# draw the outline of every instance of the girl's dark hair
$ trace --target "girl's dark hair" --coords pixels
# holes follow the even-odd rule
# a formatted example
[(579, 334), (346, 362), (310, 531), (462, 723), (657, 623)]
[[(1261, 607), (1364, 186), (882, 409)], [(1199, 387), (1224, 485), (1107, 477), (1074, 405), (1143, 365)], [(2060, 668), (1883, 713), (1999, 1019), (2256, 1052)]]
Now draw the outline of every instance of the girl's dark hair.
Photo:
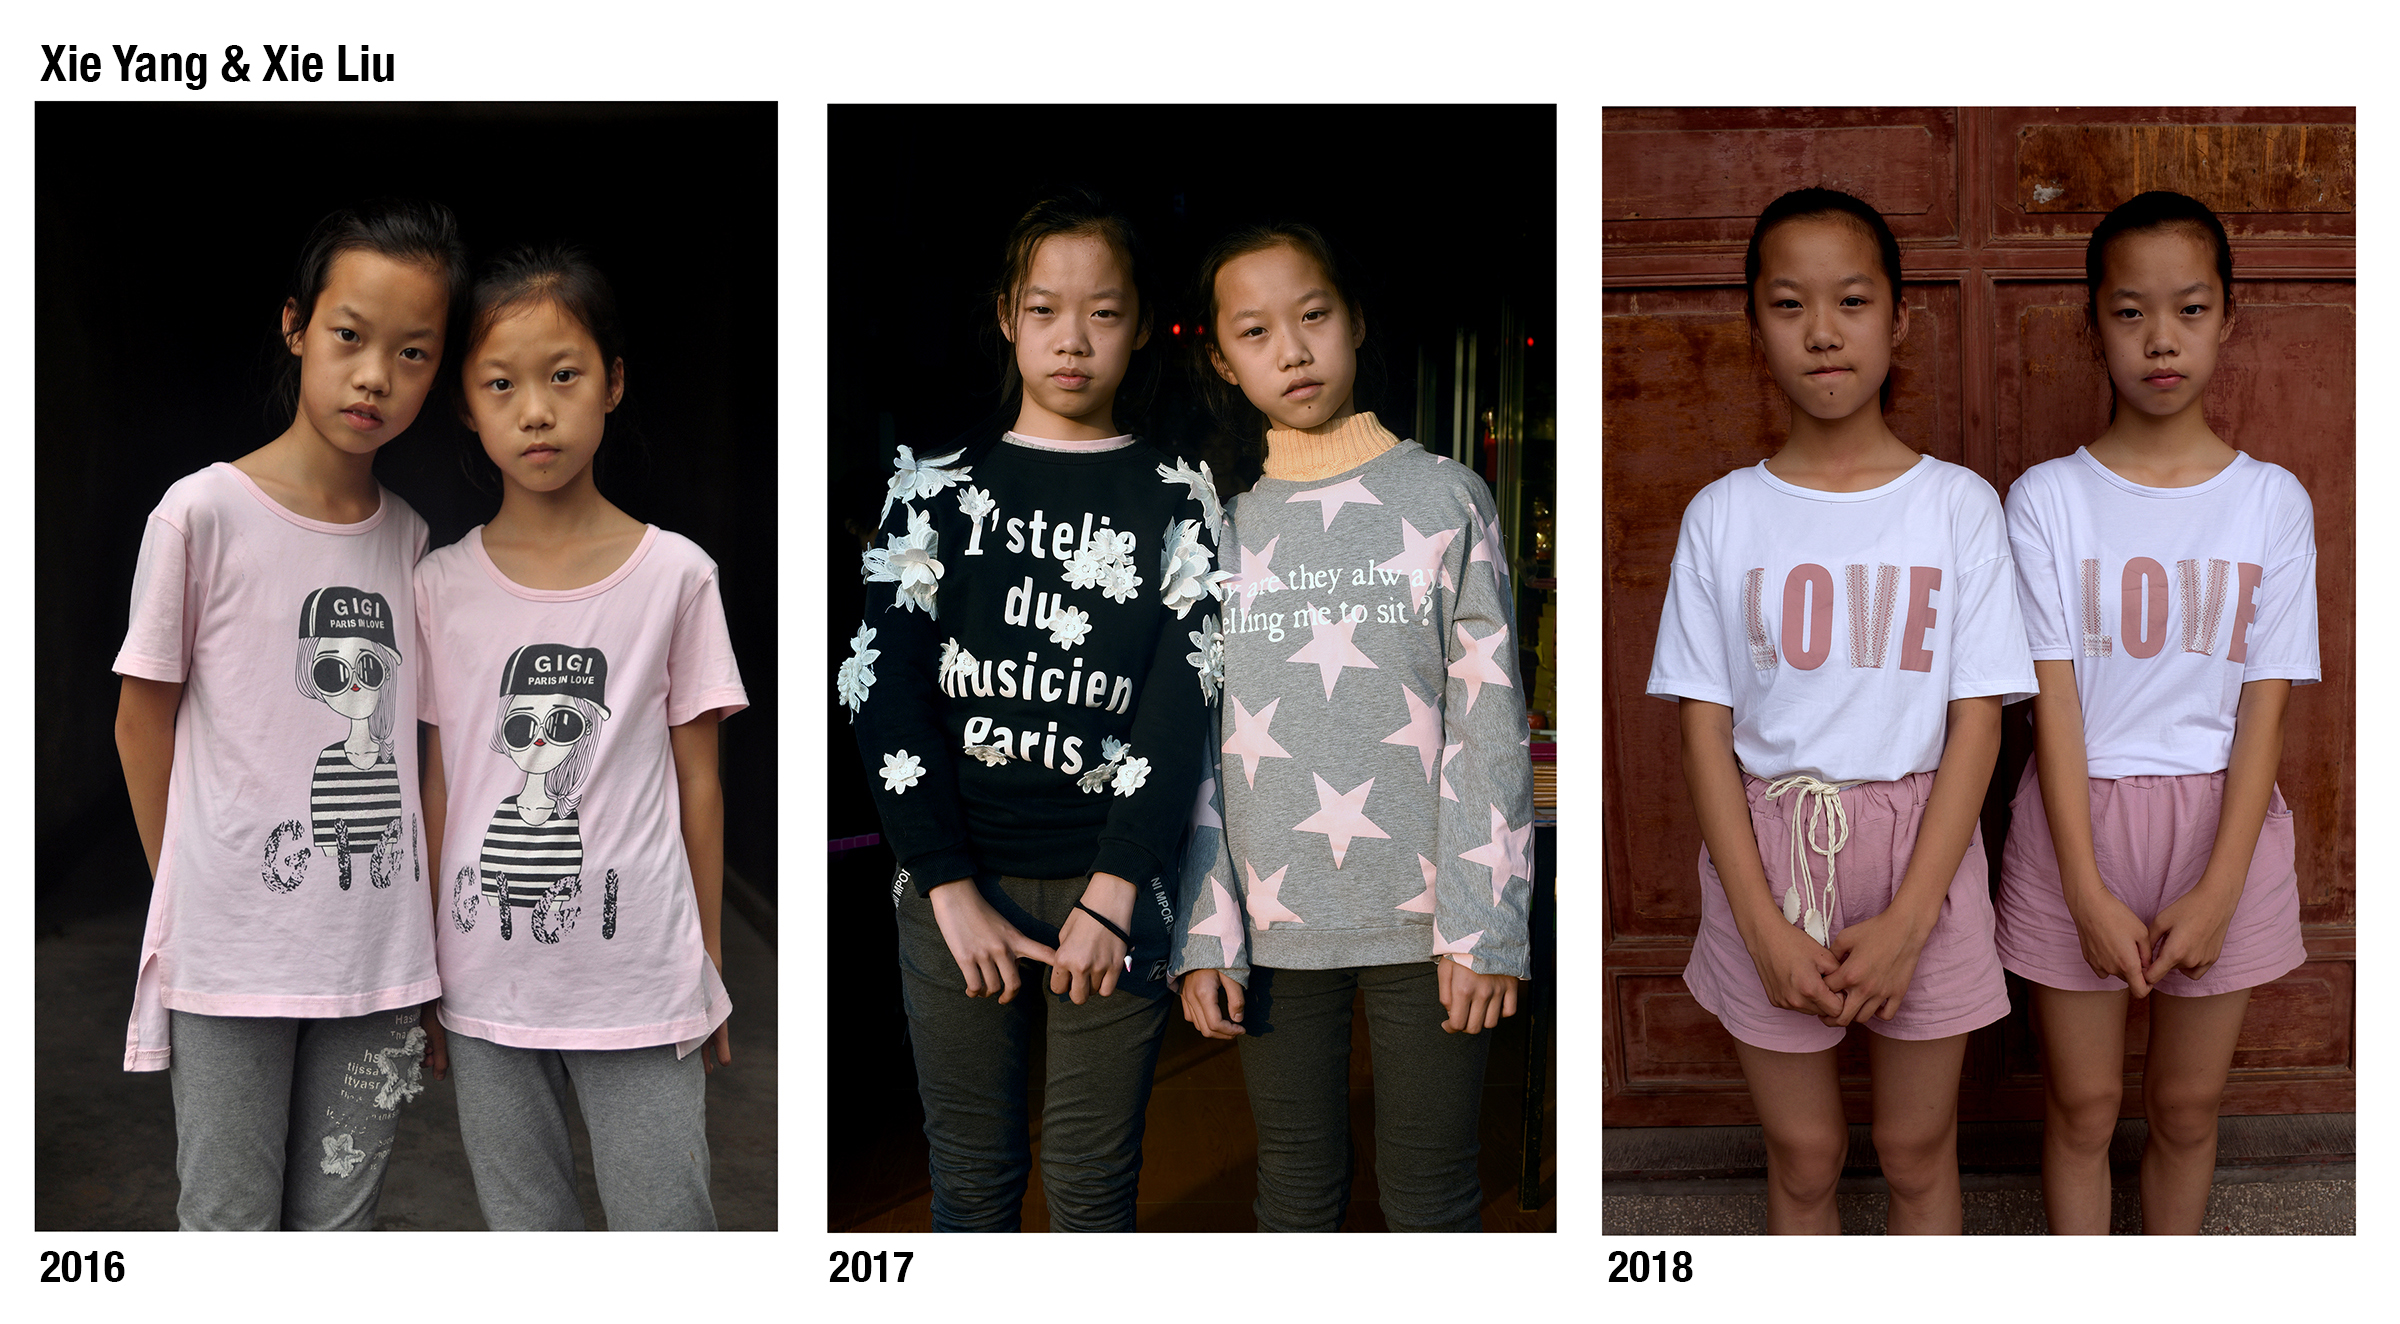
[[(1248, 226), (1222, 237), (1202, 258), (1191, 297), (1192, 307), (1203, 315), (1191, 365), (1201, 397), (1219, 424), (1255, 450), (1263, 447), (1268, 421), (1238, 388), (1222, 379), (1211, 362), (1210, 351), (1217, 345), (1219, 319), (1216, 301), (1216, 282), (1224, 267), (1240, 257), (1282, 246), (1291, 248), (1316, 265), (1335, 294), (1342, 299), (1354, 322), (1364, 323), (1364, 307), (1359, 283), (1345, 268), (1331, 242), (1316, 227), (1299, 221), (1277, 220)], [(1382, 361), (1372, 338), (1360, 347), (1352, 394), (1353, 407), (1363, 413), (1373, 408), (1385, 387)]]
[(2087, 320), (2096, 331), (2099, 321), (2099, 293), (2105, 277), (2106, 248), (2120, 237), (2157, 229), (2182, 228), (2213, 246), (2216, 270), (2222, 291), (2224, 313), (2230, 318), (2234, 308), (2233, 259), (2228, 235), (2219, 219), (2207, 206), (2186, 195), (2174, 191), (2156, 190), (2143, 193), (2113, 209), (2094, 230), (2086, 248)]
[[(1745, 315), (1756, 323), (1756, 285), (1761, 273), (1762, 248), (1765, 237), (1776, 227), (1792, 220), (1844, 217), (1861, 226), (1875, 244), (1893, 299), (1893, 318), (1898, 318), (1902, 297), (1902, 272), (1899, 244), (1884, 217), (1866, 202), (1848, 193), (1820, 186), (1788, 191), (1769, 204), (1755, 223), (1745, 256)], [(1888, 412), (1893, 394), (1893, 374), (1888, 371), (1880, 391), (1880, 406)]]
[[(2212, 245), (2225, 315), (2229, 319), (2234, 312), (2233, 261), (2229, 238), (2220, 220), (2207, 206), (2182, 193), (2155, 189), (2138, 195), (2112, 210), (2095, 229), (2087, 244), (2085, 263), (2087, 290), (2087, 326), (2095, 335), (2095, 351), (2100, 320), (2099, 295), (2105, 276), (2107, 249), (2118, 237), (2162, 229), (2181, 229)], [(2113, 423), (2116, 413), (2116, 392), (2111, 384), (2109, 420)]]
[[(625, 332), (612, 286), (585, 250), (567, 243), (525, 244), (487, 263), (475, 280), (464, 320), (465, 331), (453, 375), (463, 379), (474, 351), (496, 324), (508, 316), (544, 303), (552, 304), (591, 335), (600, 353), (603, 375), (611, 373), (624, 358)], [(605, 418), (601, 456), (595, 460), (595, 479), (613, 451), (639, 447), (639, 438), (622, 403)], [(496, 490), (496, 470), (471, 430), (462, 456), (469, 478), (486, 491)]]
[[(1136, 337), (1153, 328), (1154, 310), (1141, 242), (1130, 220), (1101, 196), (1087, 189), (1070, 188), (1034, 203), (1016, 222), (1007, 237), (999, 280), (988, 295), (989, 325), (996, 337), (1002, 380), (1002, 406), (1015, 403), (1023, 386), (1012, 337), (1019, 297), (1030, 276), (1031, 265), (1041, 241), (1054, 237), (1087, 237), (1099, 239), (1112, 251), (1133, 290)], [(1121, 426), (1146, 408), (1157, 382), (1157, 356), (1137, 350), (1116, 396), (1113, 411)], [(1000, 332), (1000, 319), (1008, 318), (1010, 333)]]
[[(467, 256), (454, 215), (438, 202), (406, 200), (378, 200), (331, 212), (317, 223), (303, 246), (287, 295), (295, 310), (292, 333), (305, 332), (337, 258), (358, 250), (428, 267), (443, 279), (446, 290), (445, 344), (454, 343), (458, 312), (468, 286)], [(288, 426), (299, 407), (300, 360), (288, 352), (288, 340), (279, 334), (276, 339), (278, 365), (270, 405), (270, 425)], [(439, 373), (434, 392), (444, 390)]]

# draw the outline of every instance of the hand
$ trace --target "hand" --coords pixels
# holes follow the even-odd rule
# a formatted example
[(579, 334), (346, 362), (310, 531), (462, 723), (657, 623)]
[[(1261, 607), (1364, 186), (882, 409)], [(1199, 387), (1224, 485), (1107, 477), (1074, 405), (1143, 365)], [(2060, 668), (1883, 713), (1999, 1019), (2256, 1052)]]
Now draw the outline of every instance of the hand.
[(2183, 968), (2191, 979), (2199, 979), (2217, 962), (2240, 892), (2225, 895), (2201, 887), (2196, 887), (2163, 909), (2145, 932), (2155, 956), (2144, 974), (2152, 986), (2173, 969)]
[(1889, 1022), (1897, 1012), (1910, 983), (1931, 924), (1892, 908), (1873, 917), (1846, 927), (1834, 936), (1831, 951), (1843, 961), (1839, 969), (1824, 979), (1825, 986), (1845, 1000), (1839, 1015), (1820, 1017), (1827, 1025), (1844, 1027), (1870, 1014)]
[(427, 1036), (420, 1065), (437, 1081), (446, 1079), (449, 1067), (445, 1029), (438, 1018), (438, 1002), (427, 1002), (420, 1012), (420, 1026)]
[[(1072, 1002), (1082, 1006), (1090, 996), (1110, 996), (1126, 970), (1127, 944), (1081, 910), (1074, 910), (1060, 927), (1060, 938), (1049, 986), (1051, 992), (1067, 994)], [(1081, 902), (1130, 932), (1136, 890), (1131, 881), (1096, 871), (1091, 876)]]
[(1008, 1003), (1019, 989), (1018, 959), (1029, 959), (1049, 964), (1059, 959), (1053, 950), (1025, 936), (989, 905), (971, 879), (958, 879), (936, 886), (928, 896), (937, 924), (965, 980), (965, 993), (972, 998), (997, 993), (999, 1003)]
[(700, 1049), (703, 1058), (704, 1074), (711, 1074), (720, 1067), (730, 1065), (731, 1059), (728, 1021), (720, 1022), (708, 1039), (703, 1042)]
[(1436, 957), (1438, 996), (1447, 1013), (1441, 1027), (1445, 1032), (1474, 1034), (1488, 1028), (1496, 1028), (1501, 1018), (1515, 1014), (1518, 982), (1514, 976), (1479, 973), (1446, 957)]
[[(1218, 969), (1195, 969), (1182, 976), (1179, 990), (1186, 1019), (1207, 1038), (1228, 1040), (1247, 1032), (1240, 1023), (1245, 1005), (1245, 989)], [(1220, 994), (1224, 1011), (1220, 1014)]]
[(2122, 901), (2101, 889), (2080, 905), (2070, 897), (2070, 910), (2076, 926), (2084, 959), (2097, 976), (2123, 979), (2134, 998), (2145, 998), (2153, 985), (2145, 970), (2154, 936)]
[(1840, 1016), (1845, 1009), (1845, 995), (1829, 988), (1825, 978), (1840, 969), (1842, 962), (1805, 932), (1782, 919), (1779, 913), (1748, 944), (1754, 964), (1770, 1002), (1777, 1007), (1827, 1018)]

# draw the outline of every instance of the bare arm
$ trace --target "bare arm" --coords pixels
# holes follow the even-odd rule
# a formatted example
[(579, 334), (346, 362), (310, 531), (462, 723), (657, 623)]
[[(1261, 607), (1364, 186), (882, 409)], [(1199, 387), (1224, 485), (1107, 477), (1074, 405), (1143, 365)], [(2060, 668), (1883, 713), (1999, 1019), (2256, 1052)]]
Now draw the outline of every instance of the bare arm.
[(2000, 744), (2001, 695), (1955, 699), (1948, 704), (1945, 744), (1903, 881), (1892, 907), (1906, 907), (1930, 929), (1972, 838), (1989, 785)]
[(2238, 704), (2236, 729), (2221, 797), (2217, 830), (2208, 864), (2192, 890), (2163, 909), (2145, 930), (2154, 954), (2145, 976), (2153, 982), (2179, 967), (2197, 980), (2216, 963), (2232, 916), (2241, 899), (2282, 754), (2282, 724), (2291, 686), (2289, 680), (2269, 679), (2244, 683)]
[(1999, 748), (2000, 695), (1954, 699), (1947, 705), (1945, 743), (1902, 881), (1883, 913), (1843, 929), (1833, 940), (1833, 949), (1843, 960), (1843, 967), (1825, 982), (1846, 995), (1845, 1013), (1834, 1023), (1847, 1023), (1870, 1013), (1888, 1021), (1895, 1015), (1912, 982), (1914, 970), (1972, 837)]
[(2128, 907), (2108, 892), (2097, 867), (2091, 823), (2088, 760), (2073, 662), (2066, 660), (2036, 660), (2035, 669), (2040, 688), (2034, 703), (2037, 776), (2067, 906), (2076, 924), (2086, 964), (2098, 975), (2124, 979), (2135, 998), (2147, 996), (2150, 982), (2144, 971), (2151, 947), (2144, 926)]
[(721, 918), (723, 887), (724, 802), (719, 769), (719, 714), (714, 710), (669, 731), (677, 778), (682, 831), (693, 884), (704, 945), (712, 963), (722, 970)]
[[(423, 739), (420, 755), (420, 810), (423, 816), (433, 925), (438, 935), (442, 917), (441, 899), (443, 886), (441, 845), (446, 821), (446, 780), (438, 726), (419, 723)], [(449, 1064), (446, 1046), (446, 1031), (439, 1020), (438, 999), (422, 1007), (419, 1024), (428, 1038), (423, 1061), (436, 1080), (446, 1079)]]
[(2270, 679), (2244, 683), (2237, 708), (2237, 723), (2210, 861), (2197, 888), (2216, 888), (2238, 898), (2243, 888), (2275, 782), (2283, 750), (2283, 722), (2290, 693), (2290, 680)]
[(427, 870), (436, 925), (440, 922), (441, 899), (443, 885), (441, 848), (446, 826), (446, 776), (442, 759), (442, 749), (438, 727), (420, 724), (424, 739), (420, 765), (420, 804), (424, 822), (425, 850), (429, 862)]
[(1732, 736), (1733, 712), (1724, 705), (1686, 698), (1679, 701), (1685, 775), (1711, 861), (1718, 873), (1738, 928), (1773, 1005), (1831, 1018), (1843, 1012), (1844, 997), (1826, 987), (1824, 977), (1840, 967), (1829, 950), (1786, 921), (1768, 885), (1751, 821)]
[(160, 860), (176, 725), (183, 687), (181, 683), (156, 681), (127, 675), (123, 677), (115, 733), (133, 813), (150, 870), (155, 878)]

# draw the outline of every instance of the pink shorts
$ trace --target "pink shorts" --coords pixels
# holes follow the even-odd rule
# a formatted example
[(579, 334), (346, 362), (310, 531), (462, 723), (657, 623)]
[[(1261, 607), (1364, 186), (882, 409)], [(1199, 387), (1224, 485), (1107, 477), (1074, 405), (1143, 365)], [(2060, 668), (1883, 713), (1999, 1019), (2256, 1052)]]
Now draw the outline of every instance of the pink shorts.
[[(1868, 1015), (1858, 1021), (1875, 1033), (1902, 1040), (1931, 1040), (1960, 1034), (2004, 1018), (2009, 1010), (2004, 978), (1993, 945), (1994, 919), (1988, 889), (1988, 871), (1979, 826), (1961, 860), (1900, 1008), (1889, 1022)], [(1704, 845), (1699, 860), (1703, 919), (1683, 978), (1697, 1001), (1744, 1044), (1775, 1051), (1809, 1054), (1842, 1042), (1846, 1030), (1824, 1024), (1816, 1015), (1775, 1007), (1769, 1000), (1737, 927), (1724, 888)], [(1864, 784), (1840, 792), (1851, 827), (1847, 845), (1836, 855), (1838, 916), (1832, 933), (1886, 911), (1904, 877), (1934, 776), (1929, 770), (1894, 781)], [(1807, 812), (1795, 794), (1768, 802), (1765, 782), (1745, 774), (1744, 783), (1760, 855), (1771, 892), (1779, 902), (1791, 885), (1789, 851), (1793, 832), (1806, 830)], [(1809, 864), (1821, 887), (1826, 861), (1812, 852)]]
[[(2104, 884), (2146, 924), (2196, 885), (2207, 866), (2217, 829), (2225, 773), (2089, 778), (2095, 858)], [(2029, 760), (2013, 805), (2012, 825), (2003, 849), (1997, 944), (2004, 967), (2035, 983), (2063, 991), (2123, 990), (2124, 980), (2096, 976), (2083, 958), (2078, 932), (2068, 909), (2034, 762)], [(2271, 983), (2306, 959), (2299, 924), (2293, 817), (2278, 789), (2273, 790), (2244, 886), (2216, 964), (2198, 981), (2181, 970), (2170, 971), (2155, 988), (2159, 993), (2197, 998)]]

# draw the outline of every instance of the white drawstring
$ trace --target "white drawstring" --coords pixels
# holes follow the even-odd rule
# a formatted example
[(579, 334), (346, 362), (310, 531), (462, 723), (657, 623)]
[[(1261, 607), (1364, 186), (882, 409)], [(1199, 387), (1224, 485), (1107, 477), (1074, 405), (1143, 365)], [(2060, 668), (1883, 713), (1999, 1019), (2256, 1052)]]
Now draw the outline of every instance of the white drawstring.
[[(1807, 824), (1803, 831), (1797, 801), (1787, 812), (1791, 884), (1781, 901), (1785, 920), (1800, 926), (1817, 942), (1829, 946), (1832, 918), (1837, 913), (1836, 856), (1846, 843), (1850, 830), (1840, 791), (1865, 783), (1861, 780), (1829, 783), (1800, 772), (1770, 783), (1765, 796), (1771, 802), (1789, 791), (1808, 802)], [(1807, 855), (1812, 850), (1828, 862), (1822, 900), (1817, 895)], [(1819, 841), (1819, 824), (1824, 826), (1824, 841)]]

